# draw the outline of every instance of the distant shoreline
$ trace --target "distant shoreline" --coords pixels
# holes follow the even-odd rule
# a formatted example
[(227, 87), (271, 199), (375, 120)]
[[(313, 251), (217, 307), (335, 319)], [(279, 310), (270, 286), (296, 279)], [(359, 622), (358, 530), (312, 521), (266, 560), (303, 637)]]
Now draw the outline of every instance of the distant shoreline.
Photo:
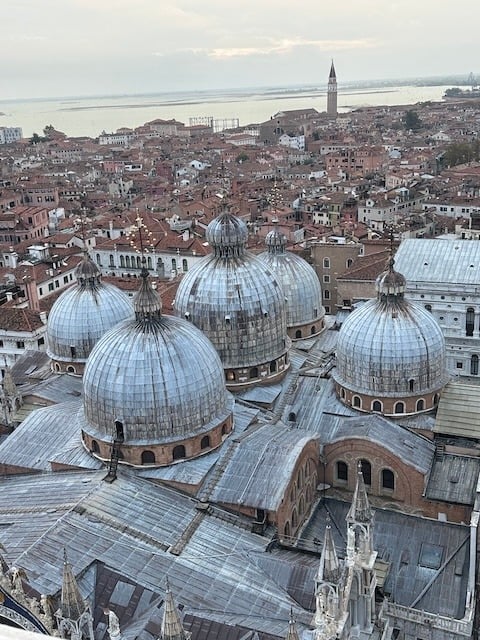
[[(96, 110), (135, 109), (139, 109), (147, 107), (151, 108), (185, 106), (193, 106), (205, 103), (205, 100), (196, 100), (152, 102), (147, 104), (143, 103), (124, 104), (114, 105), (93, 105), (81, 106), (61, 107), (56, 111), (69, 112)], [(397, 89), (376, 89), (378, 90), (339, 92), (340, 96), (365, 95), (389, 93), (394, 93)], [(312, 93), (304, 93), (300, 95), (289, 95), (287, 99), (296, 100), (323, 97), (327, 94), (323, 91)], [(275, 101), (280, 98), (276, 95), (269, 95), (268, 94), (255, 98), (251, 100), (266, 101)], [(211, 99), (210, 103), (225, 103), (241, 101), (239, 97), (235, 99), (226, 100), (219, 97), (218, 99)], [(282, 96), (283, 99), (288, 96)]]

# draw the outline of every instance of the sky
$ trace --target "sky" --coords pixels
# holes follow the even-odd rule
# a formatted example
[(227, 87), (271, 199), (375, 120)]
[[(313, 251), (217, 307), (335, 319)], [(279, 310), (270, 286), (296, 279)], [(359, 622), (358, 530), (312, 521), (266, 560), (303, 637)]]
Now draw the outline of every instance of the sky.
[(322, 86), (326, 83), (331, 59), (335, 62), (339, 84), (343, 81), (421, 77), (480, 72), (478, 34), (480, 0), (339, 0), (90, 0), (1, 0), (2, 34), (0, 40), (0, 99), (146, 93), (305, 84)]

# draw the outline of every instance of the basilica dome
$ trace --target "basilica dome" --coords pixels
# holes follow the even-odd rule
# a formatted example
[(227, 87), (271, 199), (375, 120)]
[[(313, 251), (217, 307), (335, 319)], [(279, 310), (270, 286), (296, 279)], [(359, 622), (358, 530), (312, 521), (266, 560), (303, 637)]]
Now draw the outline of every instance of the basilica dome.
[(103, 334), (120, 322), (134, 315), (132, 304), (128, 297), (116, 287), (102, 282), (99, 269), (86, 254), (75, 270), (76, 284), (61, 294), (52, 307), (48, 317), (47, 328), (47, 352), (52, 361), (52, 366), (55, 371), (65, 371), (73, 373), (82, 373), (86, 361), (93, 347)]
[(226, 211), (208, 225), (206, 237), (213, 250), (213, 254), (204, 258), (183, 277), (175, 297), (175, 311), (177, 315), (190, 321), (207, 335), (217, 350), (224, 368), (228, 388), (242, 388), (253, 384), (273, 382), (283, 376), (288, 367), (288, 352), (289, 341), (286, 324), (285, 297), (281, 286), (269, 267), (262, 261), (246, 250), (247, 230), (244, 221)]
[(159, 297), (151, 287), (147, 273), (144, 269), (141, 287), (134, 299), (135, 319), (125, 321), (104, 335), (92, 351), (84, 372), (84, 412), (82, 429), (84, 441), (89, 450), (103, 458), (108, 458), (112, 437), (122, 437), (121, 451), (124, 462), (135, 465), (147, 464), (162, 465), (181, 459), (195, 457), (220, 445), (224, 436), (232, 430), (233, 399), (226, 390), (222, 366), (215, 349), (201, 331), (183, 319), (162, 315)]
[(337, 392), (343, 402), (360, 410), (378, 412), (388, 415), (411, 414), (431, 409), (437, 404), (439, 393), (447, 381), (445, 362), (446, 353), (443, 334), (432, 314), (420, 305), (406, 300), (404, 296), (406, 284), (404, 277), (393, 269), (394, 263), (392, 258), (388, 270), (379, 276), (376, 283), (377, 298), (369, 301), (351, 313), (340, 329), (337, 344), (337, 364), (334, 376)]
[(286, 236), (275, 228), (267, 234), (265, 242), (268, 250), (258, 256), (271, 270), (281, 285), (285, 296), (287, 326), (289, 337), (293, 339), (298, 339), (316, 335), (323, 329), (325, 311), (322, 305), (322, 293), (320, 283), (316, 272), (303, 258), (286, 250)]

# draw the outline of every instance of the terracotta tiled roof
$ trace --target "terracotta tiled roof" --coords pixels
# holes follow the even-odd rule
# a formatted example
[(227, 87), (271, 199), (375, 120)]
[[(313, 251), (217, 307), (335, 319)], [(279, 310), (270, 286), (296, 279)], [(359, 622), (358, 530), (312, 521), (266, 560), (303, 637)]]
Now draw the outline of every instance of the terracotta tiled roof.
[(44, 326), (44, 323), (41, 321), (39, 312), (36, 312), (28, 309), (8, 308), (0, 307), (0, 330), (23, 332), (32, 332)]

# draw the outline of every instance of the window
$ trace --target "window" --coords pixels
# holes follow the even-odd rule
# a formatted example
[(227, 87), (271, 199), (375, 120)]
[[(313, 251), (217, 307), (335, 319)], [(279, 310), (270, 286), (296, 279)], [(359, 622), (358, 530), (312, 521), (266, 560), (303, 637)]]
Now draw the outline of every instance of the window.
[(299, 330), (296, 330), (295, 337), (295, 338), (300, 339), (298, 338), (302, 338), (302, 332), (299, 328)]
[(311, 326), (311, 335), (315, 335), (316, 333), (316, 325), (312, 325), (314, 326)]
[(257, 367), (254, 367), (250, 369), (249, 376), (251, 378), (257, 378), (259, 374), (258, 369)]
[(394, 413), (397, 414), (403, 414), (405, 411), (405, 404), (402, 402), (396, 402), (394, 408)]
[(115, 439), (122, 441), (124, 440), (124, 432), (123, 423), (120, 421), (116, 420), (114, 423), (115, 429)]
[(324, 290), (323, 295), (324, 293), (324, 299), (330, 299), (330, 291), (328, 290)]
[(172, 262), (171, 260), (172, 265), (172, 269), (174, 272), (177, 268), (177, 263), (175, 258), (172, 258)]
[(52, 282), (48, 284), (48, 289), (49, 291), (53, 291), (54, 290), (54, 286), (53, 282)]
[(207, 435), (205, 435), (201, 440), (200, 446), (202, 450), (203, 449), (210, 448), (210, 437)]
[(59, 280), (55, 280), (55, 288), (59, 288)]
[[(40, 337), (37, 342), (37, 346), (39, 347), (44, 345), (45, 344), (45, 340), (44, 337)], [(4, 345), (0, 345), (1, 346), (3, 346)]]
[(330, 275), (324, 275), (323, 278), (323, 282), (326, 283), (330, 283)]
[(416, 405), (416, 411), (423, 411), (425, 408), (425, 401), (422, 399), (418, 399)]
[(114, 257), (111, 253), (109, 256), (109, 266), (113, 267), (115, 266), (114, 263)]
[(182, 268), (183, 272), (187, 272), (188, 270), (188, 263), (187, 259), (184, 258), (182, 261)]
[(277, 370), (277, 362), (275, 361), (271, 361), (269, 367), (270, 373), (275, 373)]
[(99, 446), (97, 441), (96, 440), (92, 440), (91, 443), (91, 451), (98, 454), (99, 452)]
[(382, 410), (382, 403), (379, 401), (378, 400), (374, 400), (372, 404), (372, 411), (377, 412), (381, 412)]
[(385, 489), (393, 491), (395, 488), (395, 480), (394, 475), (392, 471), (388, 469), (383, 469), (381, 473), (381, 478), (382, 488)]
[(409, 391), (412, 392), (414, 391), (414, 387), (415, 381), (414, 379), (410, 379), (409, 382)]
[(458, 362), (457, 360), (456, 364), (456, 368), (458, 369), (462, 369), (463, 368), (463, 364), (462, 362)]
[(466, 335), (470, 337), (473, 336), (474, 326), (474, 318), (475, 312), (473, 308), (469, 307), (466, 312), (466, 323), (465, 327)]
[(475, 354), (474, 353), (471, 357), (470, 372), (471, 375), (478, 375), (479, 371), (479, 356)]
[(178, 445), (174, 447), (173, 452), (173, 460), (177, 460), (182, 459), (186, 457), (186, 451), (184, 445)]
[(357, 408), (361, 408), (361, 399), (360, 397), (355, 395), (352, 399), (353, 406)]
[(100, 253), (99, 255), (97, 252), (96, 257), (97, 264), (101, 266), (101, 260)]
[(64, 276), (63, 281), (64, 284), (67, 284), (68, 282), (68, 276)]
[(0, 340), (0, 347), (3, 347), (4, 345), (4, 341), (2, 340)]
[(370, 462), (364, 459), (360, 460), (361, 469), (364, 481), (365, 484), (370, 486), (371, 484), (371, 466)]
[(16, 342), (16, 345), (18, 349), (22, 349), (26, 346), (25, 345), (24, 341), (20, 340)]
[(141, 463), (144, 464), (154, 464), (155, 462), (155, 455), (153, 451), (147, 450), (142, 452), (141, 457)]
[(323, 268), (328, 269), (330, 268), (330, 259), (327, 257), (326, 256), (323, 260)]
[(337, 461), (336, 466), (336, 474), (337, 480), (344, 482), (348, 482), (348, 464), (343, 461)]
[(353, 263), (353, 259), (349, 258), (350, 259), (347, 259), (346, 263), (346, 267), (347, 269), (351, 267)]
[(39, 291), (39, 295), (42, 296), (43, 294), (43, 290), (40, 286)]
[(74, 367), (70, 365), (66, 368), (67, 373), (71, 373), (75, 374), (76, 372), (75, 367)]
[(326, 314), (330, 314), (330, 307), (329, 305), (325, 305), (325, 312)]
[(432, 306), (430, 304), (426, 304), (425, 307), (425, 309), (431, 313), (432, 311)]

